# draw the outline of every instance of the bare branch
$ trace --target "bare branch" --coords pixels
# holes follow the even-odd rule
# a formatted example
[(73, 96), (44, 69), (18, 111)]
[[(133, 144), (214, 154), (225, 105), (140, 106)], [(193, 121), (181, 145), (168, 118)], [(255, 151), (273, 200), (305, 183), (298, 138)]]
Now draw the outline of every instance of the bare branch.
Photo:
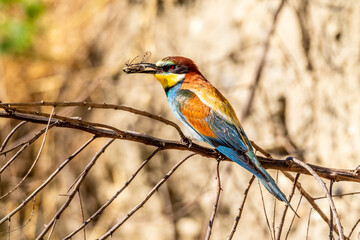
[[(293, 216), (287, 232), (285, 238), (286, 239), (288, 239), (289, 234), (296, 216), (295, 213)], [(303, 195), (301, 195), (298, 203), (296, 209), (296, 213), (300, 205), (301, 201), (303, 197)], [(295, 183), (294, 185), (296, 185)]]
[(221, 185), (220, 174), (219, 170), (220, 160), (218, 160), (216, 169), (217, 183), (217, 192), (215, 201), (213, 207), (212, 213), (208, 224), (207, 233), (205, 239), (208, 240), (210, 239), (211, 234), (214, 223), (215, 218), (219, 201), (220, 197), (221, 189)]
[[(300, 182), (296, 183), (296, 187), (297, 187), (302, 196), (304, 196), (313, 208), (328, 225), (330, 226), (330, 221), (328, 217), (326, 215), (315, 202), (314, 200), (310, 195), (310, 194), (305, 191), (302, 187), (300, 183), (298, 183)], [(287, 178), (294, 182), (294, 178), (290, 173), (286, 172), (282, 172)], [(336, 227), (334, 230), (338, 235), (338, 231)]]
[[(282, 215), (278, 229), (278, 233), (276, 239), (279, 240), (280, 240), (281, 234), (285, 220), (285, 218), (287, 211), (289, 207), (289, 205), (285, 205), (285, 208)], [(291, 191), (290, 195), (288, 199), (289, 202), (291, 202), (291, 200), (295, 192), (296, 187), (296, 183), (297, 183), (300, 176), (300, 174), (296, 174), (294, 181), (293, 187)]]
[(134, 173), (126, 182), (122, 187), (122, 188), (115, 193), (112, 197), (111, 199), (110, 199), (100, 208), (90, 217), (85, 221), (84, 220), (83, 224), (63, 239), (70, 239), (77, 233), (82, 229), (89, 223), (103, 212), (118, 196), (121, 192), (129, 186), (132, 181), (137, 175), (144, 166), (162, 149), (158, 148), (155, 151), (150, 154), (147, 158)]
[[(7, 196), (17, 189), (25, 180), (29, 175), (35, 166), (39, 159), (42, 152), (43, 148), (44, 147), (48, 131), (52, 116), (55, 108), (53, 108), (49, 117), (47, 125), (45, 131), (44, 137), (41, 145), (37, 155), (33, 163), (25, 175), (18, 184), (6, 193), (0, 197), (0, 200)], [(0, 175), (3, 170), (5, 168), (2, 168), (0, 173)], [(23, 151), (19, 151), (17, 155), (18, 155)], [(10, 164), (10, 161), (7, 163)], [(25, 144), (24, 146), (26, 146)], [(15, 159), (14, 157), (13, 159)], [(7, 164), (6, 166), (8, 166)]]
[(156, 120), (171, 126), (175, 128), (178, 132), (182, 140), (186, 139), (186, 138), (181, 129), (177, 124), (169, 120), (157, 115), (144, 111), (125, 106), (112, 104), (108, 104), (104, 103), (102, 104), (87, 102), (46, 102), (43, 101), (39, 102), (16, 103), (0, 103), (0, 108), (6, 108), (4, 109), (18, 107), (41, 106), (65, 107), (75, 107), (73, 106), (81, 107), (85, 107), (91, 110), (92, 108), (105, 109), (109, 109), (125, 111), (146, 117), (152, 119)]
[(21, 122), (11, 130), (7, 137), (5, 139), (3, 143), (0, 148), (0, 152), (2, 152), (8, 142), (12, 136), (20, 127), (26, 123), (28, 122), (25, 121), (23, 121)]
[(107, 148), (109, 146), (113, 143), (115, 139), (110, 139), (95, 155), (93, 158), (85, 168), (81, 174), (80, 173), (81, 176), (77, 181), (73, 189), (68, 196), (67, 200), (66, 200), (62, 206), (54, 216), (51, 221), (47, 224), (43, 231), (38, 235), (36, 239), (39, 240), (43, 239), (45, 235), (49, 230), (55, 226), (56, 222), (60, 217), (61, 215), (69, 205), (77, 192), (81, 184), (86, 177), (91, 168), (94, 166), (97, 160), (104, 152)]
[[(63, 117), (61, 121), (58, 116), (54, 116), (51, 121), (51, 124), (56, 123), (56, 127), (71, 128), (79, 130), (93, 134), (98, 137), (114, 138), (137, 142), (157, 147), (160, 147), (165, 150), (167, 149), (188, 150), (203, 156), (216, 159), (219, 155), (218, 152), (213, 149), (193, 143), (190, 145), (183, 142), (166, 140), (153, 137), (145, 134), (134, 132), (120, 130), (104, 124), (99, 125), (90, 122)], [(309, 165), (320, 177), (337, 181), (345, 181), (360, 182), (360, 173), (351, 169), (341, 169), (327, 168), (310, 164)], [(289, 160), (281, 160), (273, 159), (257, 156), (264, 168), (293, 172), (310, 175), (310, 173), (300, 166)], [(46, 124), (49, 120), (47, 117), (39, 116), (32, 114), (24, 113), (20, 113), (16, 111), (0, 111), (0, 118), (10, 118), (41, 124)]]
[[(330, 240), (333, 239), (333, 217), (334, 219), (333, 215), (334, 215), (332, 210), (330, 205), (330, 223), (329, 234), (329, 238)], [(333, 182), (334, 181), (330, 180), (329, 193), (329, 194), (332, 200), (332, 192), (333, 186)]]
[(252, 184), (255, 179), (255, 176), (253, 175), (249, 182), (248, 187), (246, 189), (244, 193), (244, 197), (240, 206), (238, 214), (235, 219), (233, 226), (229, 235), (227, 239), (227, 240), (231, 240), (232, 239), (235, 232), (243, 211), (246, 199), (247, 199), (248, 193)]
[(83, 145), (77, 150), (60, 165), (48, 178), (46, 181), (45, 181), (34, 191), (15, 209), (12, 211), (6, 216), (1, 219), (0, 220), (0, 225), (11, 218), (14, 215), (19, 211), (34, 197), (47, 185), (51, 182), (54, 177), (66, 166), (69, 162), (83, 150), (97, 137), (94, 136), (90, 139)]
[(169, 177), (176, 171), (178, 167), (191, 157), (195, 155), (196, 154), (191, 154), (186, 157), (180, 161), (165, 175), (163, 179), (160, 180), (146, 196), (141, 202), (130, 211), (127, 214), (121, 221), (116, 224), (107, 232), (98, 239), (101, 240), (105, 239), (109, 237), (124, 223), (137, 211), (148, 201), (151, 197), (161, 186), (164, 182), (166, 182)]
[[(10, 159), (4, 164), (0, 170), (0, 174), (2, 174), (5, 169), (22, 153), (29, 145), (29, 143), (27, 143), (21, 147), (11, 158), (12, 159)], [(4, 197), (0, 197), (1, 200)]]
[[(81, 213), (82, 220), (84, 223), (85, 219), (83, 205), (80, 191), (79, 190), (81, 189), (78, 189), (77, 192), (79, 198), (79, 202)], [(84, 226), (83, 231), (83, 239), (86, 240), (86, 230)]]
[(351, 236), (355, 229), (358, 225), (360, 222), (360, 218), (359, 218), (352, 228), (348, 236), (349, 240)]
[[(10, 152), (14, 150), (27, 144), (31, 144), (35, 141), (45, 132), (47, 128), (46, 127), (44, 128), (38, 132), (30, 139), (26, 141), (20, 143), (6, 150), (3, 150), (1, 153), (0, 151), (0, 156), (3, 155), (5, 155)], [(48, 130), (49, 130), (56, 125), (51, 124), (53, 125), (49, 125)]]
[[(30, 220), (31, 221), (35, 211), (35, 203), (36, 198), (34, 196), (33, 200), (32, 209), (29, 217), (27, 221), (21, 226), (17, 228), (13, 229), (10, 230), (10, 227), (9, 230), (10, 232), (14, 232), (25, 227), (29, 222), (30, 224)], [(8, 234), (9, 232), (7, 231), (5, 232), (0, 232), (0, 237), (3, 234)]]
[(307, 240), (308, 238), (309, 229), (310, 227), (311, 215), (313, 208), (310, 208), (308, 221), (307, 225), (306, 238)]
[[(310, 166), (303, 162), (294, 158), (291, 158), (292, 162), (293, 161), (297, 164), (303, 167), (312, 174), (319, 183), (323, 189), (326, 195), (329, 202), (329, 204), (334, 216), (338, 232), (338, 234), (340, 238), (340, 240), (344, 239), (343, 231), (340, 220), (338, 215), (333, 201), (332, 198), (329, 193), (326, 186), (319, 176)], [(330, 225), (331, 227), (331, 223), (330, 221)]]
[(271, 237), (272, 240), (274, 240), (274, 235), (272, 235), (276, 233), (273, 233), (271, 228), (270, 225), (268, 217), (266, 210), (265, 202), (263, 196), (262, 190), (261, 188), (260, 181), (258, 181), (258, 184), (260, 192), (262, 203), (264, 215), (266, 222), (267, 228)]

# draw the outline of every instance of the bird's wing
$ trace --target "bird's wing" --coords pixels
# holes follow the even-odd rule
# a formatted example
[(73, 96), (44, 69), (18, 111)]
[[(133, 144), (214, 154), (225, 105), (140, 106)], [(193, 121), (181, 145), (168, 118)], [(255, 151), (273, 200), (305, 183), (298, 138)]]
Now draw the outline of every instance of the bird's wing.
[(216, 110), (203, 102), (195, 93), (190, 90), (180, 90), (175, 99), (176, 108), (181, 118), (185, 123), (199, 134), (206, 141), (215, 147), (222, 146), (226, 146), (240, 151), (245, 153), (251, 149), (246, 136), (242, 128), (238, 126), (234, 123), (229, 121), (228, 118), (218, 112), (222, 110), (225, 112), (233, 112), (232, 107), (230, 110), (225, 103), (224, 105)]

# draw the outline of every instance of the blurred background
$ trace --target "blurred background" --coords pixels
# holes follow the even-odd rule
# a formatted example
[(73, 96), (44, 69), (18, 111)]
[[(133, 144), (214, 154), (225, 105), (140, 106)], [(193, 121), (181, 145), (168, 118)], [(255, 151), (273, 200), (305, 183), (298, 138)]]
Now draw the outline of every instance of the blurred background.
[[(294, 156), (311, 163), (328, 167), (353, 169), (359, 165), (360, 143), (360, 27), (360, 2), (356, 0), (340, 1), (314, 0), (287, 0), (281, 10), (269, 43), (266, 61), (249, 115), (243, 116), (274, 17), (281, 1), (269, 0), (207, 0), (113, 0), (72, 1), (0, 0), (0, 101), (5, 102), (56, 101), (87, 101), (125, 105), (160, 115), (178, 123), (170, 111), (161, 85), (150, 75), (126, 75), (121, 71), (126, 61), (149, 51), (153, 54), (148, 61), (154, 62), (169, 55), (180, 55), (192, 58), (206, 78), (219, 89), (233, 105), (249, 138), (276, 157)], [(196, 156), (186, 162), (152, 198), (152, 199), (113, 235), (113, 239), (199, 239), (204, 237), (216, 194), (216, 161)], [(117, 140), (112, 144), (89, 174), (81, 190), (85, 218), (90, 216), (119, 189), (154, 148), (136, 143)], [(98, 139), (76, 158), (38, 195), (31, 221), (23, 227), (30, 217), (32, 210), (31, 203), (22, 211), (11, 219), (11, 229), (21, 228), (11, 233), (11, 239), (33, 239), (50, 220), (65, 200), (64, 194), (106, 139)], [(179, 151), (168, 151), (157, 154), (133, 182), (104, 213), (86, 228), (87, 240), (99, 237), (136, 205), (176, 162), (189, 153)], [(39, 162), (21, 187), (0, 202), (0, 218), (9, 213), (68, 157), (92, 136), (75, 130), (51, 129)], [(222, 193), (212, 239), (224, 239), (230, 231), (251, 175), (239, 166), (224, 161), (221, 165)], [(120, 111), (77, 108), (56, 108), (58, 114), (111, 125), (120, 129), (140, 132), (167, 139), (178, 139), (177, 132), (170, 127), (143, 117)], [(270, 239), (263, 213), (259, 187), (255, 181), (251, 189), (234, 239)], [(19, 182), (31, 165), (41, 145), (41, 138), (26, 150), (1, 176), (0, 193), (4, 194)], [(346, 235), (360, 216), (359, 195), (334, 198)], [(52, 238), (61, 239), (82, 223), (79, 200), (75, 199), (56, 224)], [(295, 220), (288, 239), (305, 239), (310, 208), (306, 200), (302, 200), (298, 212), (301, 218)], [(328, 239), (328, 227), (316, 212), (312, 211), (309, 233), (310, 239)], [(312, 177), (301, 176), (299, 180), (304, 188), (314, 197), (323, 196), (322, 190)], [(42, 126), (27, 124), (14, 136), (13, 144), (33, 136)], [(358, 183), (334, 183), (335, 194), (360, 191)], [(18, 121), (0, 119), (0, 141), (4, 139)], [(280, 187), (288, 196), (293, 184), (280, 173), (278, 179)], [(272, 219), (274, 199), (264, 191), (268, 214)], [(316, 200), (324, 212), (329, 214), (327, 199)], [(276, 224), (280, 221), (283, 204), (277, 202)], [(296, 206), (301, 196), (296, 191), (292, 204)], [(292, 219), (289, 215), (284, 222), (286, 231)], [(0, 157), (1, 164), (5, 163), (12, 155)], [(360, 228), (356, 227), (353, 238), (358, 239)], [(4, 223), (0, 228), (1, 232), (8, 231), (8, 226)], [(50, 112), (51, 108), (42, 107), (35, 110)], [(84, 239), (83, 233), (79, 233), (72, 239)], [(0, 239), (5, 239), (9, 235), (2, 233)], [(276, 177), (276, 171), (270, 171), (271, 175)]]

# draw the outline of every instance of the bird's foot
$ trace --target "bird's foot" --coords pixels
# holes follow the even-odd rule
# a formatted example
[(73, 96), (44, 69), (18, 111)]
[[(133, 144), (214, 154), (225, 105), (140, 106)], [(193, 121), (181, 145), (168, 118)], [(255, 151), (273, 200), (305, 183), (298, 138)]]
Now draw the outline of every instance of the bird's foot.
[(217, 160), (219, 161), (227, 159), (226, 158), (223, 154), (216, 149), (213, 150), (217, 153)]
[(192, 140), (191, 139), (187, 137), (183, 137), (181, 140), (181, 142), (187, 146), (187, 148), (190, 148), (192, 145)]

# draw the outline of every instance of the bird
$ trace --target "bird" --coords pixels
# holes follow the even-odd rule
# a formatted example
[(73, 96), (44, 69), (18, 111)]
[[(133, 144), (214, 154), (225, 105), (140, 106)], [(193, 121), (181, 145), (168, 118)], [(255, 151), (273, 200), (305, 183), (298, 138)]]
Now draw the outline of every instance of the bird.
[(229, 102), (204, 76), (199, 70), (197, 66), (191, 59), (180, 56), (168, 56), (154, 63), (156, 64), (143, 62), (131, 64), (127, 64), (123, 70), (126, 73), (142, 73), (153, 74), (163, 87), (169, 104), (172, 111), (178, 120), (190, 130), (196, 139), (207, 143), (214, 147), (216, 150), (241, 166), (253, 174), (268, 191), (279, 200), (285, 202), (294, 212), (298, 216), (296, 212), (292, 207), (284, 194), (279, 188), (273, 179), (260, 163), (254, 152), (253, 148), (240, 123), (233, 108)]

